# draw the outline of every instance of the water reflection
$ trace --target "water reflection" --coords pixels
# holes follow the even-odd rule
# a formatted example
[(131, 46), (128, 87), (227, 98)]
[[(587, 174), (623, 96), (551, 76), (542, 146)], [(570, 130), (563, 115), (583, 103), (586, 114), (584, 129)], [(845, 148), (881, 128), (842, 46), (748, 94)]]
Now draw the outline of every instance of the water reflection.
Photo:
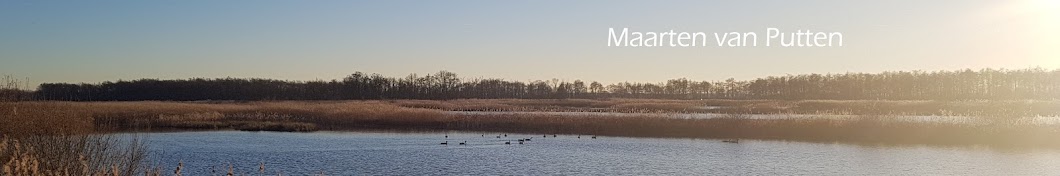
[[(951, 175), (1055, 175), (1060, 173), (1060, 152), (1050, 150), (1001, 152), (971, 147), (931, 147), (919, 146), (875, 147), (850, 145), (771, 141), (742, 141), (736, 144), (710, 140), (601, 137), (597, 139), (567, 135), (541, 138), (541, 134), (511, 134), (506, 138), (496, 138), (494, 134), (470, 133), (448, 133), (450, 142), (467, 141), (468, 145), (438, 145), (445, 140), (443, 133), (396, 133), (340, 132), (295, 133), (222, 131), (208, 132), (152, 133), (146, 137), (153, 157), (162, 161), (162, 166), (174, 166), (181, 160), (185, 161), (187, 175), (211, 175), (211, 170), (224, 169), (226, 164), (232, 164), (238, 173), (257, 174), (259, 164), (264, 161), (267, 174), (285, 173), (298, 175), (323, 172), (332, 175), (617, 175), (701, 175), (708, 174), (731, 175), (867, 175)], [(505, 145), (505, 141), (535, 136), (533, 140), (522, 145), (517, 144)]]

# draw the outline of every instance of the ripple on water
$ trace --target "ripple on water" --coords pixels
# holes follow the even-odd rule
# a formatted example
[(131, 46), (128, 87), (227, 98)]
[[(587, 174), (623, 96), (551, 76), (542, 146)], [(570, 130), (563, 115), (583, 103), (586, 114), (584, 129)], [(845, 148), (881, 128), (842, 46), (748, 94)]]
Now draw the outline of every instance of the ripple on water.
[[(208, 175), (212, 168), (225, 168), (224, 164), (232, 164), (239, 173), (257, 174), (259, 162), (265, 162), (267, 173), (303, 174), (323, 172), (332, 175), (612, 175), (777, 175), (925, 175), (1058, 175), (1060, 171), (1060, 152), (1051, 150), (1002, 152), (979, 148), (934, 147), (916, 146), (888, 147), (857, 146), (853, 145), (747, 140), (735, 145), (714, 140), (603, 137), (595, 139), (567, 136), (536, 138), (526, 144), (503, 145), (504, 140), (541, 136), (537, 134), (510, 134), (508, 138), (480, 137), (480, 133), (448, 133), (451, 145), (439, 145), (445, 134), (431, 133), (396, 133), (328, 132), (302, 133), (217, 131), (207, 132), (151, 133), (146, 136), (152, 156), (168, 168), (184, 160), (186, 175)], [(469, 145), (454, 145), (459, 141), (467, 140)]]

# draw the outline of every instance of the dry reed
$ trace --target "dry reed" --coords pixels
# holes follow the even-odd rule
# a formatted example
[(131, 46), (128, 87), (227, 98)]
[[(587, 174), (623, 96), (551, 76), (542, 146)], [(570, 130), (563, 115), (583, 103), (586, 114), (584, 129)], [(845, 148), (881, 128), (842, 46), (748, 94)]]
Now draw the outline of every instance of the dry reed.
[[(22, 131), (20, 124), (56, 124), (59, 129), (35, 129), (44, 132), (82, 131), (235, 130), (301, 131), (382, 129), (387, 130), (457, 130), (540, 133), (588, 134), (643, 137), (732, 138), (885, 144), (929, 144), (1021, 146), (1036, 147), (1060, 147), (1060, 143), (1046, 138), (1058, 134), (1056, 125), (1037, 124), (1021, 122), (1009, 114), (1055, 114), (1055, 109), (1045, 110), (1057, 103), (1048, 101), (1006, 102), (824, 101), (707, 100), (651, 100), (629, 99), (601, 100), (504, 100), (472, 100), (312, 101), (243, 102), (24, 102), (16, 104), (0, 104), (0, 109), (21, 108), (22, 117), (7, 119), (2, 132), (9, 133)], [(721, 112), (735, 115), (725, 118), (703, 119), (679, 119), (656, 116), (625, 115), (621, 116), (597, 115), (562, 115), (531, 113), (470, 114), (445, 112), (445, 111), (482, 111), (602, 111), (625, 112)], [(974, 118), (975, 123), (944, 123), (899, 121), (882, 114), (920, 114), (928, 111), (946, 114), (973, 114), (990, 118)], [(858, 114), (855, 119), (807, 118), (751, 119), (743, 115), (760, 113), (797, 114)], [(1028, 107), (1017, 111), (984, 107), (1010, 107)], [(700, 108), (704, 106), (720, 106), (716, 109)]]

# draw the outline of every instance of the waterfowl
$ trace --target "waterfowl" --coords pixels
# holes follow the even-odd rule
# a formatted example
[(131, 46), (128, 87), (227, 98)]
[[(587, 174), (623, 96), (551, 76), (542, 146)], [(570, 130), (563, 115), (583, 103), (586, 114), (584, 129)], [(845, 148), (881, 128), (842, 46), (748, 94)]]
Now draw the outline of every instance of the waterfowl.
[(519, 141), (518, 144), (524, 144), (524, 142), (523, 141)]
[(554, 134), (553, 137), (557, 137), (558, 136)]
[(594, 135), (595, 136), (590, 137), (593, 139), (596, 139), (598, 137)]
[(447, 145), (449, 143), (446, 141), (439, 144), (443, 145)]
[(525, 139), (527, 141), (531, 141), (532, 137)]
[(510, 140), (506, 142), (504, 143), (506, 144), (511, 144)]
[(459, 143), (459, 145), (466, 145), (466, 141)]

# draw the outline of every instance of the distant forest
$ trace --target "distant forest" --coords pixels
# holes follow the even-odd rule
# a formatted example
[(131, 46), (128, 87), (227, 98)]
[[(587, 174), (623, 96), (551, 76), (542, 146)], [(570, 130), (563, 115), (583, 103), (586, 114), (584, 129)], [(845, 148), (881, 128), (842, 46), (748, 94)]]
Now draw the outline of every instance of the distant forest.
[(340, 80), (320, 81), (289, 81), (269, 79), (240, 79), (236, 78), (167, 80), (146, 79), (89, 84), (43, 83), (34, 91), (22, 91), (5, 88), (0, 89), (7, 99), (41, 100), (93, 101), (171, 100), (176, 101), (205, 100), (353, 100), (376, 99), (481, 99), (504, 98), (529, 99), (604, 98), (711, 99), (775, 99), (792, 100), (815, 99), (850, 100), (967, 100), (1060, 99), (1060, 70), (1039, 69), (1001, 70), (994, 69), (926, 72), (920, 71), (909, 71), (874, 73), (812, 74), (774, 76), (750, 80), (694, 81), (681, 78), (655, 83), (639, 83), (623, 82), (606, 85), (593, 81), (562, 81), (555, 79), (524, 82), (499, 79), (464, 79), (451, 72), (443, 71), (422, 76), (412, 74), (402, 78), (356, 72)]

